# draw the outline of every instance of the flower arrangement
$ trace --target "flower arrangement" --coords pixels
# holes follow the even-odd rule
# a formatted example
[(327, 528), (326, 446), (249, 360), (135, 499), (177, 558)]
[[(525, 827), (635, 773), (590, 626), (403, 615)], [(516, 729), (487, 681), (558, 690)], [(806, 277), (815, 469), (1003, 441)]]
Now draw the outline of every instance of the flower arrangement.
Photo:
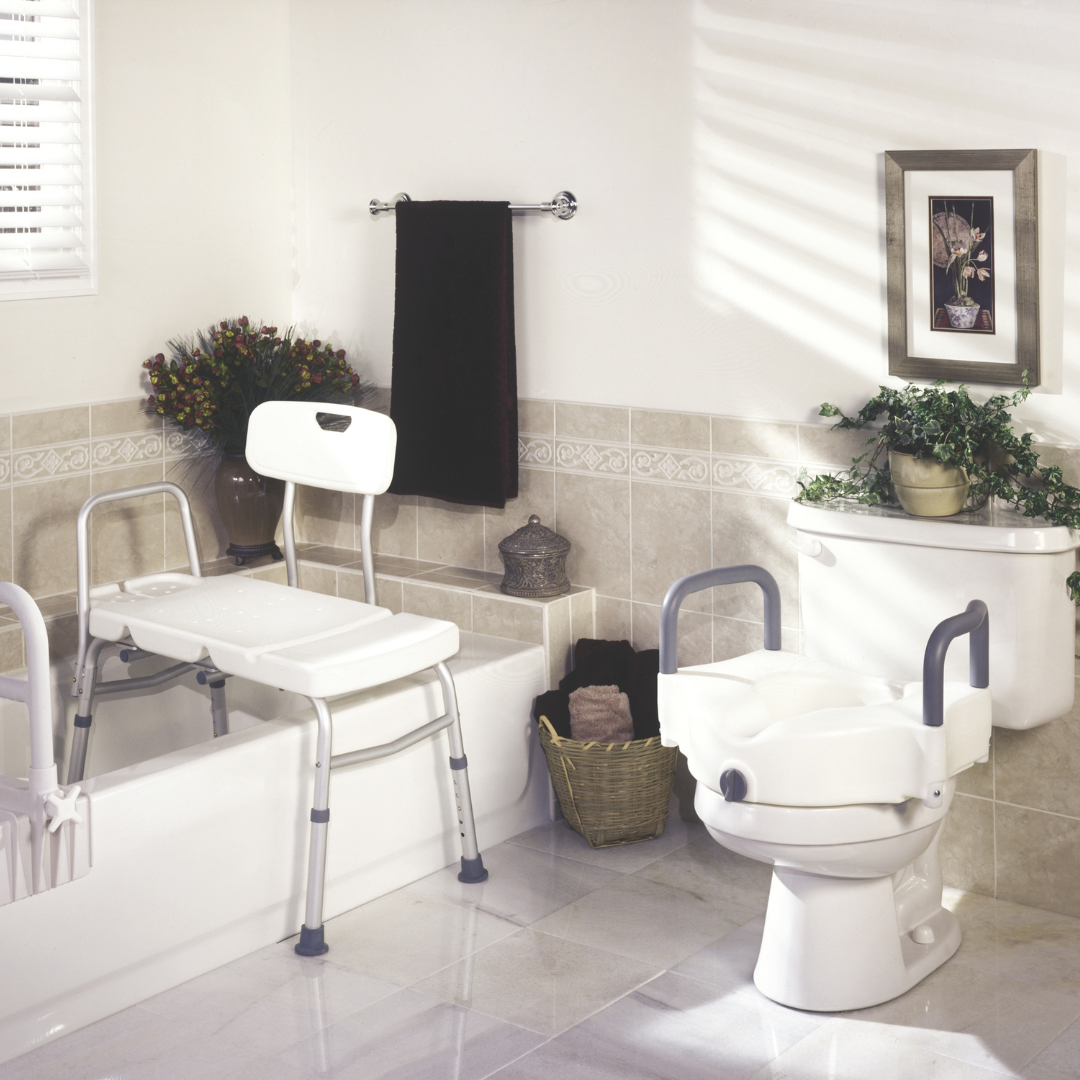
[[(962, 468), (971, 479), (970, 500), (973, 511), (984, 505), (991, 496), (1012, 504), (1027, 517), (1040, 517), (1053, 524), (1080, 530), (1080, 490), (1065, 483), (1059, 466), (1041, 466), (1031, 433), (1014, 434), (1009, 409), (1020, 405), (1031, 393), (1027, 385), (1012, 394), (996, 394), (983, 403), (973, 402), (965, 385), (943, 391), (944, 380), (938, 380), (933, 387), (907, 386), (900, 390), (884, 387), (852, 418), (832, 404), (822, 404), (819, 415), (839, 418), (836, 429), (860, 429), (884, 416), (883, 426), (866, 440), (871, 449), (853, 459), (851, 468), (836, 475), (824, 474), (808, 478), (805, 469), (799, 478), (800, 501), (817, 502), (849, 500), (868, 505), (895, 504), (889, 464), (879, 461), (883, 451), (896, 451)], [(1080, 572), (1075, 572), (1066, 581), (1071, 597), (1080, 604)]]
[(276, 326), (253, 327), (245, 315), (199, 332), (194, 340), (169, 342), (171, 357), (167, 360), (162, 352), (143, 363), (154, 391), (147, 402), (159, 415), (166, 416), (183, 428), (197, 428), (206, 433), (217, 452), (244, 453), (249, 416), (256, 406), (268, 400), (299, 400), (361, 403), (374, 389), (372, 384), (364, 383), (345, 360), (345, 351), (320, 342), (292, 336), (291, 330), (278, 337)]
[[(980, 250), (980, 246), (986, 237), (986, 233), (958, 216), (954, 207), (934, 214), (932, 220), (935, 232), (933, 247), (933, 262), (944, 270), (952, 285), (953, 295), (949, 303), (958, 307), (977, 307), (976, 301), (968, 295), (971, 280), (977, 276), (979, 281), (986, 281), (990, 276), (990, 268), (979, 264), (986, 263), (989, 256), (987, 250)], [(970, 217), (974, 218), (975, 206), (972, 202)]]

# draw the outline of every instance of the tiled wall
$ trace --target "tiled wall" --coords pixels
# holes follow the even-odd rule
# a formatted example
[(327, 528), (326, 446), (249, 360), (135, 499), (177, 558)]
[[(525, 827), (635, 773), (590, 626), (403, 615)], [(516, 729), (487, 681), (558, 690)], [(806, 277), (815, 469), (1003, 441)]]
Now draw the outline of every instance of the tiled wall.
[[(458, 506), (429, 499), (383, 496), (377, 502), (374, 543), (386, 576), (401, 579), (401, 589), (439, 588), (424, 562), (502, 573), (497, 543), (534, 513), (573, 542), (567, 568), (574, 583), (597, 587), (595, 636), (630, 639), (638, 648), (657, 646), (659, 603), (672, 580), (709, 566), (756, 561), (772, 571), (781, 585), (785, 646), (800, 648), (797, 565), (784, 518), (800, 467), (844, 465), (861, 449), (862, 437), (814, 424), (789, 424), (545, 401), (521, 401), (520, 496), (503, 511)], [(0, 418), (0, 579), (17, 581), (41, 599), (46, 612), (68, 610), (75, 581), (74, 521), (78, 508), (89, 493), (166, 477), (192, 490), (202, 558), (219, 557), (226, 542), (208, 488), (194, 488), (183, 467), (185, 441), (133, 401)], [(942, 846), (947, 883), (1034, 906), (1080, 916), (1080, 706), (1068, 717), (1029, 732), (995, 730), (991, 760), (963, 774)], [(120, 502), (94, 512), (92, 555), (95, 581), (111, 580), (185, 561), (176, 515), (157, 497), (144, 506)], [(762, 636), (760, 592), (751, 585), (691, 597), (680, 619), (682, 663), (726, 658), (758, 646)], [(355, 549), (359, 514), (353, 497), (306, 491), (301, 495), (298, 519), (301, 541)], [(1080, 450), (1045, 448), (1044, 459), (1063, 466), (1071, 483), (1080, 482)], [(51, 626), (60, 652), (73, 646), (69, 616)], [(18, 665), (18, 657), (7, 655), (0, 625), (0, 669)], [(477, 578), (481, 608), (493, 578)]]

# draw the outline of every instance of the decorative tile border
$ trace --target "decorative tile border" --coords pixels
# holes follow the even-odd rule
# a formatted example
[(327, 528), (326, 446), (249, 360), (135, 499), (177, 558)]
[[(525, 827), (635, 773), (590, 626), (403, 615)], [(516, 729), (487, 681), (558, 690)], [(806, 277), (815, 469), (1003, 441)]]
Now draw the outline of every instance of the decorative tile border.
[(10, 455), (3, 453), (0, 457), (0, 485), (6, 485), (10, 483), (11, 479), (11, 466)]
[(518, 440), (518, 460), (520, 465), (527, 465), (531, 467), (552, 468), (554, 464), (554, 440), (549, 437), (541, 437), (533, 435), (521, 434)]
[(706, 487), (710, 486), (710, 463), (708, 454), (689, 454), (685, 451), (656, 449), (635, 449), (631, 455), (632, 477), (637, 479)]
[(164, 439), (164, 454), (166, 458), (184, 457), (205, 451), (210, 447), (211, 441), (207, 435), (199, 429), (195, 428), (187, 430), (173, 429), (166, 431)]
[(93, 469), (113, 468), (161, 460), (163, 451), (163, 437), (157, 433), (124, 435), (93, 440), (91, 447), (91, 460)]
[(88, 471), (90, 462), (89, 445), (86, 441), (67, 444), (59, 444), (36, 449), (15, 451), (12, 456), (12, 483), (25, 483), (71, 475)]
[(625, 476), (629, 474), (629, 450), (627, 446), (606, 444), (597, 442), (559, 439), (556, 443), (555, 455), (557, 468), (567, 471), (594, 474)]
[(726, 455), (713, 455), (712, 472), (713, 486), (720, 490), (769, 496), (777, 498), (790, 498), (798, 492), (796, 480), (800, 470), (799, 466), (793, 463), (743, 458)]

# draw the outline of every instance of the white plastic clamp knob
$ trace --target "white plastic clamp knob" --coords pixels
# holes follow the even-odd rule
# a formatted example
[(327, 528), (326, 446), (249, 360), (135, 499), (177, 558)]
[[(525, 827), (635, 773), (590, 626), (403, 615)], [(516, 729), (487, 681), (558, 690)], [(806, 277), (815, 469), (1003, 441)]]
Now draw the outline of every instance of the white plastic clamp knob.
[(820, 556), (822, 552), (822, 546), (821, 541), (814, 537), (807, 536), (801, 533), (797, 533), (795, 537), (789, 539), (789, 543), (800, 553), (809, 557), (816, 558)]
[(74, 785), (65, 795), (60, 791), (54, 791), (45, 798), (45, 813), (51, 820), (48, 827), (50, 833), (55, 833), (62, 823), (69, 820), (79, 824), (84, 824), (84, 818), (77, 812), (76, 803), (81, 791), (81, 785)]

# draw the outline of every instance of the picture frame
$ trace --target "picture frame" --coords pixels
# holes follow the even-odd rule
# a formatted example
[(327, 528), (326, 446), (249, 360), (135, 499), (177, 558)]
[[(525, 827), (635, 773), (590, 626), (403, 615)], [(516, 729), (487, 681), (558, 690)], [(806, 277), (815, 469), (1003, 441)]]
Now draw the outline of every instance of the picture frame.
[(1034, 149), (1009, 150), (893, 151), (885, 152), (886, 237), (889, 374), (906, 378), (1014, 385), (1039, 385), (1037, 206), (1037, 155)]

